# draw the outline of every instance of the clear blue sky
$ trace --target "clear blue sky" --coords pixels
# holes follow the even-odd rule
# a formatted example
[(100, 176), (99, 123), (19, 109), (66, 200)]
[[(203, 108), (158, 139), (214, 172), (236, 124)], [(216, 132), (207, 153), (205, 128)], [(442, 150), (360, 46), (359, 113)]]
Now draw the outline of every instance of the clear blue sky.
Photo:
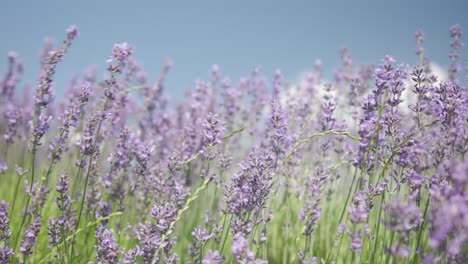
[[(71, 24), (77, 24), (81, 33), (57, 71), (57, 89), (63, 89), (72, 73), (80, 73), (89, 65), (96, 65), (103, 70), (113, 43), (125, 41), (136, 47), (135, 57), (143, 62), (148, 73), (156, 76), (166, 55), (174, 58), (174, 66), (167, 79), (166, 86), (172, 98), (178, 99), (185, 88), (193, 84), (194, 79), (207, 77), (210, 66), (215, 63), (220, 65), (221, 71), (235, 80), (249, 72), (253, 65), (260, 64), (265, 74), (272, 75), (275, 68), (281, 68), (287, 79), (293, 79), (302, 71), (311, 67), (317, 57), (322, 59), (326, 75), (330, 76), (334, 67), (339, 64), (339, 49), (345, 46), (349, 48), (355, 61), (366, 63), (379, 63), (385, 54), (391, 54), (399, 61), (412, 64), (417, 61), (413, 31), (422, 30), (426, 33), (426, 48), (429, 56), (442, 65), (448, 65), (449, 40), (448, 28), (455, 23), (461, 24), (468, 36), (468, 1), (248, 1), (79, 1), (3, 1), (0, 8), (0, 54), (2, 58), (0, 66), (1, 73), (6, 69), (6, 53), (15, 49), (26, 65), (26, 79), (35, 85), (38, 72), (38, 56), (44, 37), (48, 36), (60, 41), (65, 35), (64, 31)], [(461, 59), (466, 63), (468, 46), (464, 46)]]

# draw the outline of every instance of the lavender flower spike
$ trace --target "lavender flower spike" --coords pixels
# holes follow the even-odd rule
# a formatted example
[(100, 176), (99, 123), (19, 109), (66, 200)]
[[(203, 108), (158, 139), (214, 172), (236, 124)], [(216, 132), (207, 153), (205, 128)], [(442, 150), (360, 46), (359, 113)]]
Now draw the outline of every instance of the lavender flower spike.
[(204, 128), (202, 136), (202, 148), (200, 151), (201, 155), (208, 160), (212, 160), (216, 157), (218, 153), (211, 148), (215, 147), (215, 146), (222, 143), (222, 137), (223, 137), (222, 133), (225, 129), (225, 125), (219, 120), (216, 114), (209, 113), (206, 118), (203, 124), (203, 128)]
[(31, 255), (33, 253), (32, 250), (36, 243), (37, 238), (40, 230), (42, 226), (42, 219), (38, 216), (34, 221), (28, 228), (25, 232), (24, 237), (24, 238), (21, 242), (20, 248), (20, 252), (27, 256)]
[(0, 241), (4, 241), (5, 242), (9, 239), (11, 235), (11, 231), (9, 226), (9, 222), (10, 222), (8, 214), (9, 205), (6, 201), (1, 201), (0, 204)]

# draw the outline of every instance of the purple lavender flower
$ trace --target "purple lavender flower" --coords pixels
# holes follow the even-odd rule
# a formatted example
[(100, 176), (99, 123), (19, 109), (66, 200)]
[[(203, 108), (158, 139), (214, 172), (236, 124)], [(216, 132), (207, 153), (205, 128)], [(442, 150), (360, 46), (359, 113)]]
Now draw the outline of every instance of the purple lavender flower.
[(272, 182), (273, 156), (271, 152), (266, 150), (258, 150), (254, 149), (249, 155), (247, 160), (241, 163), (240, 166), (241, 170), (235, 174), (228, 189), (226, 196), (227, 208), (227, 212), (234, 214), (236, 217), (236, 221), (233, 221), (233, 227), (234, 233), (242, 232), (247, 235), (251, 232), (250, 227), (250, 219), (247, 218), (248, 215), (257, 213), (265, 207), (268, 196), (271, 190)]
[(358, 192), (352, 205), (350, 206), (348, 210), (349, 216), (349, 220), (353, 225), (357, 225), (361, 223), (365, 223), (367, 219), (368, 215), (368, 210), (366, 202), (364, 197), (364, 193), (362, 192)]
[[(97, 219), (102, 218), (109, 216), (112, 212), (112, 202), (101, 202), (103, 201), (99, 202), (98, 208), (96, 211), (96, 217)], [(107, 220), (102, 220), (101, 223), (104, 226), (106, 226), (109, 221)]]
[(188, 194), (187, 190), (179, 183), (175, 181), (166, 179), (158, 184), (163, 185), (156, 188), (154, 203), (151, 209), (151, 216), (154, 222), (146, 222), (145, 224), (141, 224), (137, 234), (137, 238), (141, 244), (141, 248), (143, 260), (144, 263), (151, 263), (155, 257), (156, 257), (156, 263), (160, 257), (155, 255), (156, 250), (164, 243), (164, 248), (165, 254), (169, 259), (164, 260), (164, 262), (168, 261), (172, 263), (172, 261), (176, 260), (177, 256), (172, 254), (172, 246), (176, 241), (170, 237), (166, 237), (165, 241), (161, 238), (168, 233), (173, 232), (171, 225), (176, 219), (178, 212), (182, 207)]
[(148, 177), (147, 176), (151, 173), (149, 172), (150, 166), (150, 160), (151, 154), (154, 148), (154, 146), (145, 145), (141, 144), (142, 145), (138, 145), (135, 155), (135, 159), (136, 163), (134, 170), (135, 175), (136, 179), (133, 185), (132, 189), (137, 189), (140, 185), (140, 178), (144, 181), (148, 179)]
[(69, 193), (69, 185), (68, 176), (66, 173), (62, 173), (59, 178), (56, 185), (56, 190), (59, 194), (59, 195), (56, 199), (56, 203), (60, 211), (68, 211), (70, 208), (71, 203), (71, 199)]
[(364, 169), (372, 169), (373, 165), (374, 156), (371, 149), (375, 147), (375, 140), (378, 140), (378, 135), (374, 135), (375, 127), (377, 120), (377, 115), (376, 111), (378, 107), (377, 99), (373, 92), (363, 99), (362, 107), (364, 114), (363, 118), (360, 120), (359, 129), (359, 134), (361, 138), (358, 149), (354, 159), (353, 165), (359, 168)]
[(153, 259), (157, 249), (161, 242), (161, 238), (155, 227), (152, 223), (149, 222), (145, 224), (140, 224), (137, 233), (137, 238), (141, 245), (141, 252), (140, 254), (143, 260), (143, 263), (147, 264), (151, 263)]
[(353, 252), (357, 252), (361, 250), (362, 248), (362, 232), (358, 231), (358, 232), (351, 234), (352, 241), (350, 247), (350, 248)]
[(77, 126), (78, 120), (82, 114), (83, 107), (88, 101), (91, 90), (91, 84), (87, 82), (82, 84), (82, 88), (80, 93), (72, 102), (61, 116), (61, 125), (59, 128), (59, 133), (57, 137), (53, 140), (49, 148), (50, 149), (49, 158), (51, 160), (51, 164), (55, 164), (58, 160), (59, 161), (66, 147), (65, 144), (70, 132), (70, 129)]
[[(75, 228), (76, 220), (75, 212), (72, 208), (72, 200), (69, 188), (69, 178), (66, 173), (62, 173), (59, 178), (56, 184), (56, 190), (58, 194), (55, 200), (58, 208), (62, 213), (60, 217), (51, 222), (48, 222), (48, 226), (51, 237), (53, 235), (56, 239), (59, 234), (63, 236), (63, 231), (69, 234), (74, 232)], [(49, 237), (49, 240), (54, 241), (56, 240)], [(56, 229), (60, 227), (60, 232)], [(60, 238), (63, 239), (63, 237)]]
[(1, 160), (0, 161), (0, 174), (2, 174), (8, 170), (8, 165), (5, 161)]
[(453, 40), (450, 45), (452, 48), (452, 52), (448, 55), (452, 62), (452, 64), (449, 70), (449, 76), (451, 81), (455, 81), (457, 73), (460, 71), (461, 67), (457, 63), (459, 59), (460, 55), (460, 51), (459, 51), (463, 45), (463, 43), (461, 43), (459, 39), (462, 37), (463, 31), (460, 25), (455, 25), (450, 28), (450, 35)]
[(352, 203), (348, 209), (348, 218), (352, 225), (352, 228), (348, 228), (346, 225), (344, 226), (352, 240), (350, 247), (350, 249), (354, 252), (360, 251), (362, 248), (362, 239), (363, 233), (370, 235), (370, 227), (366, 224), (363, 228), (362, 225), (368, 221), (369, 212), (373, 205), (372, 198), (372, 190), (366, 190), (357, 192)]
[(225, 129), (225, 125), (219, 120), (217, 114), (208, 113), (207, 117), (203, 123), (203, 127), (204, 129), (202, 133), (202, 146), (199, 152), (205, 159), (209, 160), (213, 160), (218, 154), (213, 148), (217, 145), (222, 143), (222, 139), (223, 137), (222, 133)]
[[(41, 215), (41, 211), (45, 204), (47, 199), (47, 196), (50, 191), (48, 188), (40, 184), (36, 181), (30, 185), (30, 186), (25, 188), (25, 194), (31, 199), (31, 203), (29, 205), (26, 212), (28, 215), (33, 217)], [(25, 185), (29, 184), (27, 183), (29, 182), (25, 181)]]
[(20, 248), (20, 252), (27, 256), (31, 255), (33, 253), (32, 250), (36, 243), (37, 237), (42, 226), (42, 220), (40, 217), (36, 217), (38, 218), (35, 218), (32, 224), (28, 227), (26, 231), (25, 230), (24, 238), (21, 242)]
[(121, 43), (117, 43), (113, 45), (111, 60), (111, 62), (122, 62), (126, 60), (133, 52), (134, 50), (134, 48), (127, 43), (125, 42)]
[(0, 94), (5, 101), (4, 103), (9, 104), (14, 103), (14, 93), (17, 85), (21, 78), (20, 77), (23, 72), (23, 64), (18, 60), (16, 52), (10, 51), (8, 54), (8, 58), (9, 64), (8, 69), (6, 73), (0, 80)]
[(127, 43), (118, 43), (114, 44), (111, 57), (106, 61), (110, 64), (107, 69), (110, 75), (105, 81), (105, 87), (104, 94), (106, 98), (106, 102), (104, 111), (107, 111), (110, 106), (109, 102), (111, 102), (117, 99), (117, 93), (121, 90), (119, 81), (116, 77), (116, 75), (122, 73), (122, 71), (125, 66), (127, 61), (133, 52), (134, 48)]
[(305, 185), (305, 191), (307, 200), (304, 207), (301, 211), (298, 218), (306, 222), (302, 234), (306, 236), (310, 236), (315, 228), (317, 222), (321, 215), (321, 208), (319, 208), (319, 204), (321, 199), (321, 191), (325, 180), (328, 178), (329, 172), (321, 167), (316, 168), (316, 173), (313, 177), (311, 176), (307, 177), (307, 181)]
[(79, 36), (79, 31), (77, 26), (76, 25), (72, 25), (68, 27), (66, 31), (68, 35), (67, 36), (67, 37), (69, 40), (73, 40), (75, 37)]
[(396, 256), (402, 258), (408, 258), (410, 255), (411, 251), (411, 247), (408, 245), (398, 243), (394, 245), (393, 245), (389, 248), (386, 249), (391, 255)]
[(103, 226), (99, 226), (96, 231), (96, 247), (95, 245), (96, 253), (96, 258), (99, 263), (107, 264), (116, 263), (121, 255), (124, 253), (120, 250), (113, 235), (112, 230), (108, 229)]
[(21, 108), (16, 104), (12, 103), (7, 103), (6, 108), (4, 113), (4, 117), (7, 122), (6, 126), (6, 130), (3, 136), (4, 141), (8, 144), (12, 144), (14, 141), (15, 137), (19, 137), (18, 133), (21, 125), (23, 121), (23, 112)]
[[(99, 112), (93, 114), (84, 129), (83, 134), (81, 138), (78, 142), (78, 146), (80, 147), (81, 151), (84, 155), (92, 155), (94, 152), (95, 137), (95, 133), (98, 124), (102, 119), (102, 118), (106, 116)], [(77, 162), (77, 166), (82, 167), (84, 167), (84, 160), (80, 160)]]
[(6, 242), (10, 237), (11, 235), (11, 231), (9, 226), (9, 222), (10, 222), (8, 214), (9, 205), (6, 201), (1, 201), (0, 204), (0, 241)]
[(421, 211), (417, 205), (410, 201), (405, 202), (395, 197), (382, 207), (387, 213), (387, 219), (384, 219), (383, 222), (387, 228), (388, 228), (399, 235), (399, 241), (386, 249), (391, 254), (403, 258), (409, 257), (410, 250), (409, 241), (410, 232), (413, 231), (417, 232), (420, 224), (423, 220)]
[(33, 138), (34, 136), (33, 142), (36, 146), (39, 145), (40, 145), (40, 139), (43, 137), (50, 127), (50, 122), (52, 118), (52, 116), (48, 116), (44, 115), (41, 114), (38, 119), (37, 124), (34, 128), (33, 133)]
[(109, 173), (105, 177), (105, 186), (109, 188), (108, 192), (110, 193), (111, 199), (115, 201), (122, 206), (124, 197), (126, 193), (125, 187), (125, 182), (128, 178), (126, 175), (134, 156), (133, 145), (134, 147), (133, 137), (127, 127), (123, 127), (121, 131), (117, 140), (117, 144), (113, 152), (109, 156), (108, 160), (110, 164)]
[(409, 202), (404, 202), (399, 199), (393, 199), (387, 203), (384, 208), (388, 215), (388, 219), (384, 220), (384, 223), (387, 227), (403, 236), (407, 237), (411, 231), (415, 231), (419, 225), (422, 220), (422, 214), (420, 210), (416, 204)]
[(199, 262), (202, 258), (202, 249), (204, 244), (209, 240), (210, 240), (213, 235), (211, 234), (200, 226), (198, 226), (192, 231), (192, 235), (194, 238), (192, 245), (190, 249), (190, 255), (193, 259), (195, 263)]
[(271, 113), (268, 125), (269, 125), (267, 133), (270, 133), (268, 145), (271, 150), (275, 155), (275, 168), (278, 161), (284, 157), (286, 150), (288, 142), (287, 135), (287, 122), (286, 115), (281, 105), (278, 101), (273, 101), (271, 105)]
[(137, 258), (140, 254), (140, 248), (137, 246), (135, 246), (135, 248), (130, 250), (126, 253), (123, 261), (121, 262), (124, 264), (132, 264), (137, 262)]
[(71, 26), (67, 31), (67, 38), (64, 42), (61, 50), (49, 51), (47, 62), (43, 66), (40, 77), (39, 83), (36, 89), (35, 103), (36, 107), (35, 113), (38, 119), (36, 123), (33, 128), (33, 143), (35, 147), (40, 141), (42, 137), (49, 128), (48, 122), (49, 118), (42, 114), (42, 109), (47, 107), (53, 100), (54, 96), (54, 92), (52, 88), (52, 79), (55, 73), (55, 68), (57, 64), (61, 61), (68, 48), (73, 40), (78, 34), (78, 30), (75, 26)]
[(424, 53), (424, 48), (420, 47), (423, 44), (424, 40), (424, 32), (420, 31), (418, 31), (414, 33), (414, 37), (418, 46), (417, 53), (418, 56), (422, 56)]
[(221, 156), (220, 154), (218, 165), (220, 172), (227, 171), (231, 168), (232, 162), (233, 157), (228, 154), (224, 153)]
[(6, 245), (4, 246), (0, 246), (0, 263), (10, 264), (10, 259), (14, 254), (13, 250), (8, 246), (10, 245)]
[(468, 186), (468, 181), (466, 176), (468, 171), (468, 163), (466, 157), (465, 160), (454, 168), (442, 170), (448, 173), (448, 178), (453, 184), (453, 186), (446, 184), (448, 183), (434, 184), (431, 188), (432, 205), (428, 217), (431, 223), (429, 243), (430, 247), (441, 251), (445, 253), (450, 257), (455, 257), (461, 254), (464, 246), (468, 243), (468, 233), (461, 230), (468, 230), (468, 223), (465, 218), (468, 214), (468, 196), (466, 190)]
[(282, 88), (283, 82), (283, 75), (281, 70), (280, 69), (276, 69), (273, 78), (273, 98), (276, 100), (280, 93)]
[(429, 58), (425, 56), (425, 49), (423, 45), (424, 41), (424, 34), (422, 31), (418, 31), (414, 33), (414, 37), (416, 41), (417, 48), (416, 49), (416, 55), (418, 56), (419, 60), (419, 66), (423, 68), (426, 73), (429, 73), (430, 71), (430, 62)]
[(51, 247), (53, 247), (57, 246), (62, 242), (65, 235), (62, 231), (63, 231), (64, 225), (65, 220), (62, 218), (57, 219), (56, 217), (51, 217), (47, 222), (48, 238), (48, 242)]
[(212, 251), (210, 250), (205, 256), (202, 261), (202, 264), (222, 264), (224, 260), (224, 257), (220, 255), (221, 254), (217, 251)]
[(255, 258), (255, 253), (250, 249), (248, 240), (242, 235), (243, 234), (238, 233), (233, 236), (232, 251), (232, 253), (234, 256), (237, 262), (242, 263), (267, 264), (266, 263), (268, 262), (258, 259)]
[(334, 129), (334, 125), (336, 120), (333, 114), (336, 108), (336, 101), (335, 103), (332, 93), (331, 95), (332, 85), (328, 83), (324, 85), (324, 89), (325, 93), (323, 97), (321, 108), (320, 122), (322, 131), (330, 130)]

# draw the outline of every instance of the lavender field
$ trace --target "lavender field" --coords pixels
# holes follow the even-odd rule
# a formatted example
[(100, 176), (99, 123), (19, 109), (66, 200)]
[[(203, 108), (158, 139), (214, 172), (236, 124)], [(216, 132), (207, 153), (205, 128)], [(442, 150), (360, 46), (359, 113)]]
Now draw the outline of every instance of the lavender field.
[(468, 92), (466, 88), (466, 58), (461, 58), (463, 30), (456, 24), (447, 31), (446, 48), (451, 64), (441, 77), (425, 52), (424, 32), (415, 32), (413, 49), (419, 64), (409, 65), (383, 53), (380, 65), (362, 65), (354, 62), (349, 49), (342, 49), (333, 80), (324, 79), (321, 61), (317, 60), (301, 83), (291, 84), (281, 70), (265, 73), (260, 66), (253, 67), (250, 74), (239, 79), (231, 79), (222, 71), (223, 65), (213, 65), (205, 79), (197, 81), (184, 97), (169, 101), (165, 80), (171, 77), (172, 60), (168, 58), (162, 63), (159, 76), (150, 75), (158, 69), (143, 69), (133, 46), (127, 43), (110, 44), (108, 54), (102, 54), (102, 61), (108, 60), (104, 77), (91, 70), (71, 80), (64, 95), (54, 99), (56, 71), (72, 52), (80, 30), (74, 25), (65, 30), (63, 42), (46, 42), (41, 53), (39, 79), (31, 89), (24, 88), (22, 56), (12, 51), (1, 61), (8, 65), (0, 80), (0, 263), (346, 263), (468, 263), (468, 129)]

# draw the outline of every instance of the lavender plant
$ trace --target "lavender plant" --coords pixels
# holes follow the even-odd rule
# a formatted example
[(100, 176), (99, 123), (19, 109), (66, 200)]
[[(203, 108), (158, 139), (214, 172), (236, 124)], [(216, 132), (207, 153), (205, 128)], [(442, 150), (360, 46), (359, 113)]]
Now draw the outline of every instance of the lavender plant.
[(468, 261), (467, 153), (468, 147), (468, 93), (463, 80), (459, 80), (461, 65), (463, 30), (457, 25), (450, 28), (450, 65), (447, 80), (433, 71), (425, 46), (428, 41), (421, 30), (415, 33), (417, 64), (407, 65), (386, 54), (381, 65), (359, 65), (346, 47), (340, 51), (341, 63), (336, 69), (332, 80), (325, 79), (320, 60), (316, 61), (303, 83), (293, 86), (279, 68), (273, 73), (263, 73), (259, 65), (237, 82), (214, 63), (205, 80), (197, 80), (184, 97), (171, 101), (164, 82), (174, 61), (166, 57), (159, 75), (153, 81), (137, 59), (135, 48), (126, 43), (113, 44), (105, 75), (101, 80), (93, 68), (71, 78), (67, 88), (68, 98), (54, 98), (56, 70), (79, 32), (76, 26), (68, 27), (62, 46), (55, 49), (53, 40), (47, 40), (40, 56), (39, 82), (34, 92), (27, 88), (20, 94), (24, 66), (15, 51), (7, 53), (7, 70), (0, 78), (0, 201), (0, 263), (324, 263), (464, 263)]

